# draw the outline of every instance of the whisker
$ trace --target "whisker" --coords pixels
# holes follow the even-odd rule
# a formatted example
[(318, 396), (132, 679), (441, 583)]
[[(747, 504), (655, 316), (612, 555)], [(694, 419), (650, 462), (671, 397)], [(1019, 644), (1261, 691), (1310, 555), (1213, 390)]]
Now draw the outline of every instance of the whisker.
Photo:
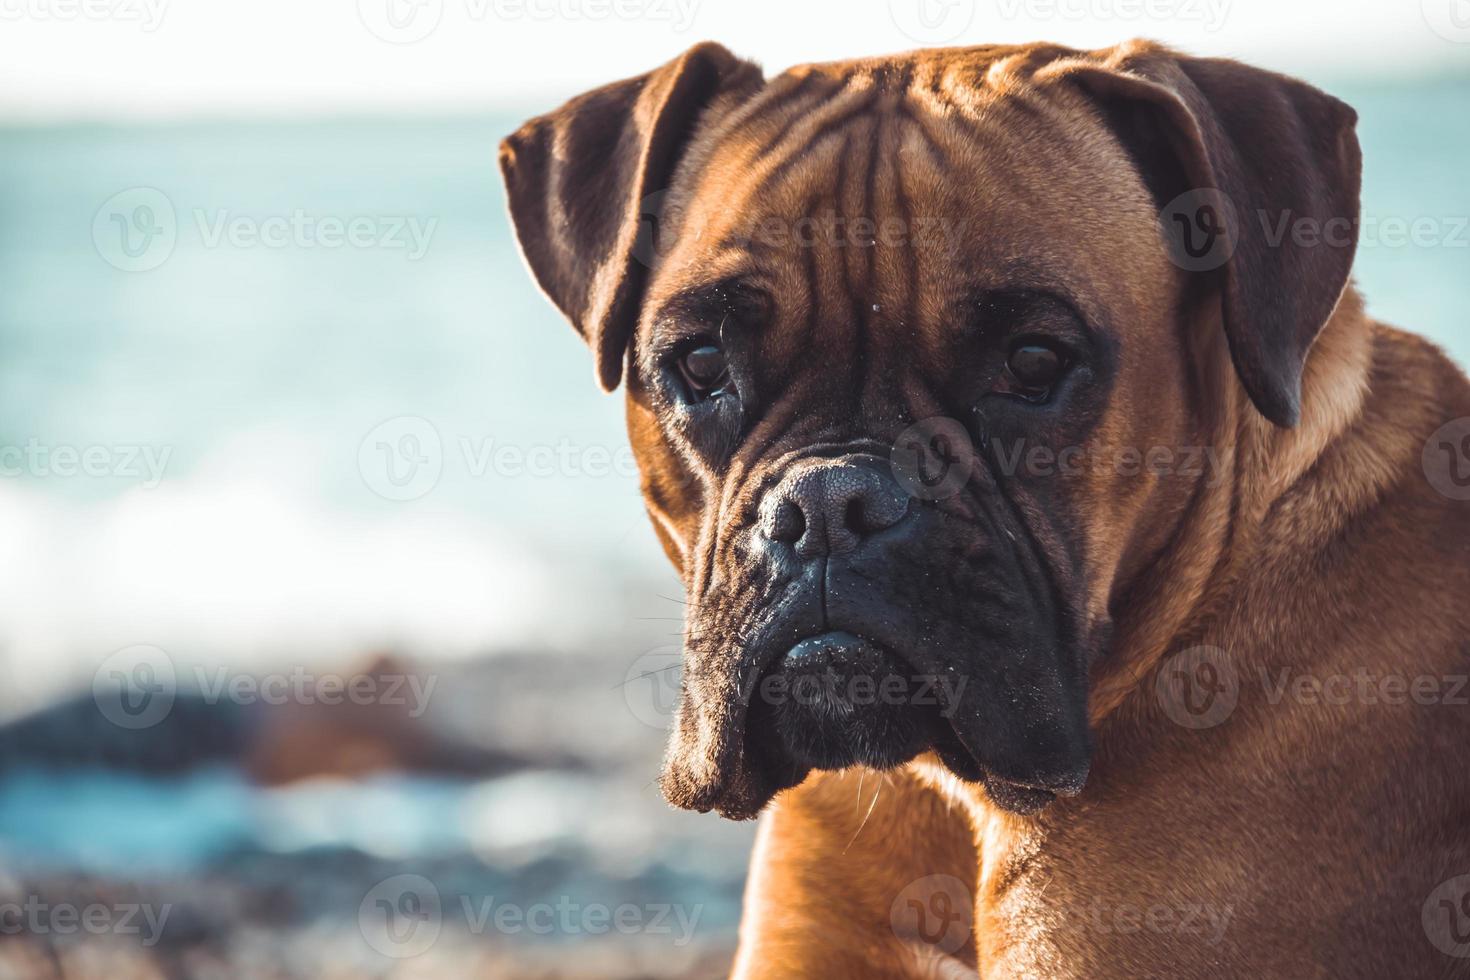
[(844, 849), (843, 853), (845, 854), (855, 841), (865, 827), (875, 808), (881, 793), (882, 785), (881, 780), (879, 784), (875, 789), (875, 793), (871, 804), (854, 834)]
[(624, 681), (614, 685), (611, 689), (615, 690), (622, 687), (634, 681), (648, 678), (666, 671), (678, 668), (683, 664), (676, 663), (668, 666), (647, 671), (624, 680)]

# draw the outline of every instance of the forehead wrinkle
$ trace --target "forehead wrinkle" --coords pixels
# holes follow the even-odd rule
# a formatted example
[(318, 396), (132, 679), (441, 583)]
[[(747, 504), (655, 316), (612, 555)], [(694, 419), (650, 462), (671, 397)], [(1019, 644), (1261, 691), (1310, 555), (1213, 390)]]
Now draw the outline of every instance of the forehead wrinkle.
[(801, 132), (790, 137), (791, 152), (760, 168), (753, 163), (752, 151), (735, 151), (713, 158), (680, 195), (684, 222), (674, 255), (682, 253), (682, 265), (704, 267), (708, 261), (705, 250), (728, 251), (732, 265), (739, 262), (734, 256), (743, 253), (745, 260), (755, 266), (757, 252), (768, 251), (766, 244), (783, 251), (788, 245), (762, 242), (763, 221), (777, 219), (784, 239), (794, 232), (790, 222), (813, 210), (812, 194), (830, 191), (823, 178), (831, 173), (832, 160), (840, 153), (851, 123), (862, 119), (864, 104), (847, 105), (842, 113), (824, 115), (805, 122)]
[(836, 189), (837, 213), (847, 222), (835, 243), (842, 272), (842, 285), (848, 311), (846, 319), (847, 361), (850, 370), (856, 374), (855, 383), (845, 386), (855, 410), (860, 404), (865, 387), (864, 376), (872, 366), (868, 359), (871, 319), (869, 315), (874, 266), (873, 247), (864, 246), (857, 241), (856, 221), (873, 222), (878, 217), (874, 194), (879, 145), (881, 140), (883, 114), (869, 114), (844, 148)]
[(748, 121), (742, 133), (742, 144), (754, 151), (742, 155), (741, 165), (742, 181), (751, 194), (759, 194), (805, 160), (809, 151), (826, 137), (845, 128), (847, 124), (865, 115), (876, 99), (878, 91), (871, 83), (865, 84), (858, 78), (839, 88), (835, 94), (827, 93), (809, 101), (816, 103), (795, 124), (778, 127), (775, 134), (783, 137), (773, 143), (769, 141), (770, 135), (757, 132), (765, 121), (757, 114)]
[[(884, 130), (881, 151), (877, 155), (872, 187), (873, 199), (883, 201), (877, 209), (883, 213), (883, 222), (896, 218), (903, 240), (894, 245), (880, 244), (872, 248), (873, 290), (872, 301), (879, 307), (871, 314), (875, 331), (881, 329), (885, 345), (913, 345), (913, 323), (918, 314), (916, 299), (919, 294), (920, 250), (940, 246), (932, 237), (934, 230), (933, 216), (919, 213), (906, 191), (903, 174), (905, 159), (901, 149), (914, 138), (915, 126), (909, 116), (900, 113)], [(880, 242), (887, 232), (880, 225)]]
[[(709, 234), (678, 257), (689, 282), (713, 261), (763, 276), (780, 308), (781, 327), (765, 335), (789, 358), (811, 350), (837, 375), (857, 344), (836, 338), (841, 330), (858, 331), (874, 300), (883, 308), (865, 339), (915, 346), (938, 357), (964, 288), (1059, 279), (1087, 292), (1112, 293), (1128, 286), (1091, 284), (1115, 259), (1077, 244), (1091, 235), (1147, 237), (1149, 208), (1134, 208), (1130, 188), (1095, 186), (1097, 163), (1115, 157), (1105, 125), (1070, 88), (1037, 84), (1014, 70), (1015, 56), (1002, 65), (920, 63), (902, 92), (867, 73), (845, 78), (812, 71), (784, 82), (777, 113), (753, 111), (726, 135), (724, 152), (684, 187), (699, 184), (690, 205), (707, 212), (723, 234)], [(848, 216), (901, 218), (911, 239), (901, 247), (834, 249), (752, 242), (734, 224), (765, 215), (786, 223), (811, 214), (833, 199)], [(935, 248), (916, 248), (911, 240), (920, 216), (936, 218)], [(778, 136), (775, 146), (762, 146), (755, 133)], [(1137, 220), (1112, 213), (1126, 208), (1141, 215)]]
[(720, 143), (732, 134), (741, 134), (742, 138), (751, 137), (752, 121), (763, 115), (769, 116), (768, 121), (779, 119), (778, 109), (786, 114), (782, 129), (800, 120), (802, 110), (812, 102), (829, 96), (841, 83), (815, 72), (801, 73), (788, 72), (771, 80), (764, 89), (719, 121), (712, 133), (711, 143)]
[(961, 205), (950, 186), (953, 170), (945, 160), (937, 159), (927, 150), (929, 137), (915, 121), (902, 133), (899, 153), (893, 169), (896, 197), (910, 222), (923, 215), (939, 223), (937, 233), (942, 241), (941, 247), (907, 249), (909, 300), (905, 306), (904, 332), (912, 343), (928, 331), (936, 330), (947, 314), (953, 276), (952, 263), (959, 254), (960, 238), (970, 220), (970, 212), (956, 209)]

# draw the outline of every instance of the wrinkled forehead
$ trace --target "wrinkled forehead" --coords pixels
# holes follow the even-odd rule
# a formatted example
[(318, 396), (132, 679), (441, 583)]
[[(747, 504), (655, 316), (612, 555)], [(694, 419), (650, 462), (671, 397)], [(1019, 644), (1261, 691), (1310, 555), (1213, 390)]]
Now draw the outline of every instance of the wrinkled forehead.
[(853, 317), (853, 311), (877, 312), (909, 333), (940, 340), (956, 308), (979, 290), (1016, 288), (1057, 291), (1088, 317), (1128, 316), (1158, 293), (1153, 277), (1170, 275), (1154, 223), (1155, 208), (1122, 149), (1083, 94), (1065, 85), (1038, 87), (992, 71), (958, 80), (884, 68), (840, 72), (818, 67), (779, 77), (751, 102), (710, 125), (686, 160), (665, 201), (650, 299), (657, 301), (721, 281), (743, 280), (776, 297), (793, 317), (833, 321)]

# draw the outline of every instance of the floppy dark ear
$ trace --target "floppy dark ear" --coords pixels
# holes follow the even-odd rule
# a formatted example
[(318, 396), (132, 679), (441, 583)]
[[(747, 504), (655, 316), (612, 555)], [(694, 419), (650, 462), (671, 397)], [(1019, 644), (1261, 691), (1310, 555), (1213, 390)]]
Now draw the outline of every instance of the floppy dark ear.
[(737, 58), (720, 45), (703, 42), (657, 70), (585, 93), (550, 114), (530, 120), (500, 144), (500, 163), (508, 194), (511, 219), (526, 259), (538, 283), (594, 350), (600, 384), (609, 392), (618, 386), (628, 343), (636, 323), (646, 269), (635, 256), (644, 197), (665, 188), (701, 112), (722, 93), (750, 91), (762, 83), (759, 67)]
[[(1276, 425), (1290, 427), (1299, 420), (1303, 368), (1308, 351), (1348, 284), (1358, 236), (1361, 153), (1354, 129), (1357, 114), (1344, 103), (1300, 81), (1227, 60), (1184, 57), (1155, 45), (1134, 43), (1103, 54), (1100, 59), (1056, 64), (1053, 69), (1075, 78), (1098, 98), (1158, 200), (1167, 240), (1179, 265), (1212, 279), (1221, 292), (1225, 328), (1235, 369), (1256, 408)], [(1205, 248), (1209, 237), (1224, 235), (1213, 250)]]

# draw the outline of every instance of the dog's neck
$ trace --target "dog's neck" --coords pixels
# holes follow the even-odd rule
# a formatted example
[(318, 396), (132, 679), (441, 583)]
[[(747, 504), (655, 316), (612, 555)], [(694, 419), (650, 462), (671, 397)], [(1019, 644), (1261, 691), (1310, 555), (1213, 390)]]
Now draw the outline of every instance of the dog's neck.
[[(1242, 575), (1246, 575), (1281, 530), (1278, 509), (1289, 500), (1294, 512), (1287, 525), (1312, 528), (1318, 536), (1333, 533), (1341, 520), (1381, 494), (1391, 473), (1368, 467), (1326, 493), (1302, 492), (1325, 453), (1350, 435), (1368, 400), (1374, 329), (1358, 293), (1350, 285), (1314, 345), (1304, 371), (1301, 421), (1292, 429), (1277, 428), (1257, 412), (1234, 377), (1221, 341), (1214, 377), (1207, 379), (1223, 393), (1224, 411), (1210, 424), (1214, 474), (1207, 476), (1170, 546), (1114, 592), (1110, 612), (1115, 628), (1112, 649), (1093, 677), (1092, 712), (1095, 723), (1108, 715), (1136, 691), (1164, 656), (1188, 644), (1200, 625), (1220, 603), (1226, 603)], [(1203, 324), (1216, 339), (1221, 336), (1217, 322)]]

